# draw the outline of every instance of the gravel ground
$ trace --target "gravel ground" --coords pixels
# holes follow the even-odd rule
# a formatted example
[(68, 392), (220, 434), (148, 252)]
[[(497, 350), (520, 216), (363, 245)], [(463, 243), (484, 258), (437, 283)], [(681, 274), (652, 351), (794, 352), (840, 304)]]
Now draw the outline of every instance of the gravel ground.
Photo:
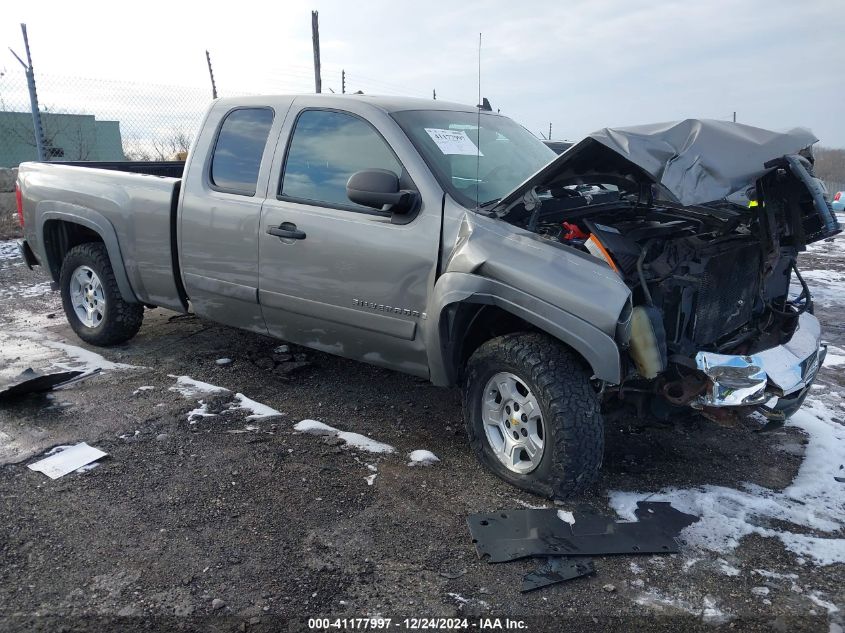
[[(0, 379), (31, 365), (40, 370), (56, 363), (105, 367), (100, 375), (51, 393), (0, 408), (0, 630), (308, 630), (308, 617), (388, 617), (404, 631), (404, 618), (458, 617), (477, 630), (489, 622), (531, 631), (672, 630), (844, 631), (845, 564), (823, 564), (789, 550), (780, 539), (751, 533), (733, 547), (708, 549), (687, 543), (678, 555), (597, 557), (595, 576), (520, 595), (521, 576), (537, 566), (536, 560), (490, 565), (477, 558), (465, 523), (468, 513), (550, 504), (504, 484), (481, 468), (470, 454), (462, 426), (459, 395), (411, 377), (292, 346), (274, 355), (277, 341), (162, 310), (147, 311), (142, 332), (127, 345), (107, 350), (88, 348), (73, 335), (42, 271), (28, 271), (5, 242), (0, 244)], [(719, 486), (770, 496), (790, 485), (807, 457), (807, 436), (795, 425), (761, 435), (756, 419), (728, 428), (692, 415), (673, 422), (625, 420), (608, 423), (605, 465), (601, 479), (586, 494), (562, 506), (611, 514), (610, 491), (654, 491)], [(817, 312), (825, 323), (826, 336), (840, 351), (845, 348), (841, 311), (845, 305), (845, 251), (839, 243), (819, 245), (801, 258), (820, 290)], [(52, 447), (85, 441), (109, 454), (93, 469), (52, 480), (25, 467)], [(373, 453), (351, 447), (340, 437), (295, 432), (294, 424), (309, 418), (395, 446), (394, 453)], [(814, 396), (842, 425), (845, 383), (840, 366), (824, 367)], [(764, 527), (818, 536), (819, 551), (845, 548), (844, 515), (838, 531), (822, 531), (760, 516)], [(185, 395), (176, 390), (177, 376), (188, 376), (231, 391)], [(278, 410), (280, 416), (249, 418), (235, 393)], [(429, 466), (409, 465), (409, 452), (431, 450), (441, 461)]]

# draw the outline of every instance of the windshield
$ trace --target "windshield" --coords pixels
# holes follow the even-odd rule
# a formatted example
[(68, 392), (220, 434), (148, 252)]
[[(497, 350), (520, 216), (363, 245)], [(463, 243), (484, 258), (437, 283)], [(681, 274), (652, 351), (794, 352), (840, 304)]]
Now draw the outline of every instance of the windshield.
[(471, 208), (500, 199), (556, 157), (555, 153), (525, 129), (507, 117), (482, 112), (480, 118), (478, 112), (438, 111), (398, 111), (392, 115), (431, 168), (441, 185), (462, 205)]

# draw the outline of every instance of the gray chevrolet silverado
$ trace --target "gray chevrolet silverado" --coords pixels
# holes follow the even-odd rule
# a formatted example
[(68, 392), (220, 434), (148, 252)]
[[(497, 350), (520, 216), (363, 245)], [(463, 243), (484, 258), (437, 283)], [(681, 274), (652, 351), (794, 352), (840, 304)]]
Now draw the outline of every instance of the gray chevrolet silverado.
[(442, 387), (461, 385), (468, 437), (479, 459), (504, 480), (544, 496), (565, 496), (585, 488), (600, 468), (603, 452), (603, 415), (611, 411), (649, 412), (664, 416), (695, 409), (716, 419), (756, 410), (778, 425), (800, 406), (826, 354), (809, 291), (796, 266), (796, 256), (808, 243), (833, 236), (840, 230), (812, 172), (812, 135), (801, 129), (781, 134), (721, 121), (693, 121), (597, 131), (559, 156), (511, 119), (472, 107), (414, 99), (315, 95), (220, 99), (211, 105), (185, 164), (22, 164), (18, 176), (19, 211), (26, 235), (20, 249), (28, 265), (44, 265), (57, 284), (69, 323), (82, 340), (99, 346), (125, 342), (139, 331), (145, 307), (159, 306), (422, 377)]

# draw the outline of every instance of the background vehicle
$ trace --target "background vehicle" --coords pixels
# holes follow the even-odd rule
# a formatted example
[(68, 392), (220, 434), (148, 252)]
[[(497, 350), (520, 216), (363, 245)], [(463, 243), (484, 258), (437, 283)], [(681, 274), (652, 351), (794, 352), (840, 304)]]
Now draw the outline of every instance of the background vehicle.
[(574, 143), (569, 141), (565, 141), (543, 140), (542, 142), (548, 147), (556, 154), (559, 155), (574, 145)]
[(832, 206), (833, 210), (838, 211), (845, 211), (845, 192), (841, 191), (838, 191), (834, 193), (832, 200)]
[[(477, 457), (502, 478), (537, 494), (563, 496), (585, 488), (599, 469), (603, 451), (602, 408), (624, 399), (708, 411), (756, 409), (780, 421), (799, 407), (825, 355), (807, 286), (795, 302), (787, 297), (797, 251), (840, 230), (810, 175), (810, 161), (795, 154), (813, 139), (702, 121), (593, 134), (559, 157), (511, 119), (465, 106), (410, 99), (314, 95), (225, 99), (213, 103), (185, 165), (134, 165), (151, 174), (122, 172), (120, 165), (23, 164), (19, 171), (20, 211), (27, 239), (20, 245), (27, 264), (44, 264), (59, 285), (67, 318), (81, 339), (102, 346), (126, 341), (140, 329), (145, 305), (166, 307), (336, 354), (428, 378), (436, 385), (463, 385), (466, 428)], [(652, 154), (664, 151), (669, 138), (697, 151), (696, 169), (684, 167), (678, 180)], [(721, 202), (726, 194), (749, 185), (757, 185), (767, 213)], [(724, 169), (710, 169), (711, 155)]]

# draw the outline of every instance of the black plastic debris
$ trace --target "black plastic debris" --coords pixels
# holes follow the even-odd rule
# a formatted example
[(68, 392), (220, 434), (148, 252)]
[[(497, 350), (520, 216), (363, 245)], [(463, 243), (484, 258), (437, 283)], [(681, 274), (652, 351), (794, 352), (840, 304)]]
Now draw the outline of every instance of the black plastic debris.
[(574, 558), (553, 557), (547, 559), (545, 563), (523, 577), (521, 592), (525, 593), (533, 590), (585, 576), (595, 573), (595, 568), (591, 559)]
[(55, 388), (89, 376), (99, 372), (67, 371), (44, 374), (28, 368), (0, 390), (0, 401), (9, 400), (29, 394), (49, 391)]
[(582, 512), (576, 513), (572, 524), (563, 521), (554, 509), (522, 509), (472, 515), (467, 520), (479, 558), (489, 557), (488, 563), (500, 563), (527, 557), (554, 556), (580, 556), (638, 554), (661, 554), (678, 553), (677, 536), (681, 529), (698, 521), (698, 517), (681, 512), (664, 502), (638, 502), (635, 514), (638, 520), (634, 522), (617, 521), (611, 518)]

